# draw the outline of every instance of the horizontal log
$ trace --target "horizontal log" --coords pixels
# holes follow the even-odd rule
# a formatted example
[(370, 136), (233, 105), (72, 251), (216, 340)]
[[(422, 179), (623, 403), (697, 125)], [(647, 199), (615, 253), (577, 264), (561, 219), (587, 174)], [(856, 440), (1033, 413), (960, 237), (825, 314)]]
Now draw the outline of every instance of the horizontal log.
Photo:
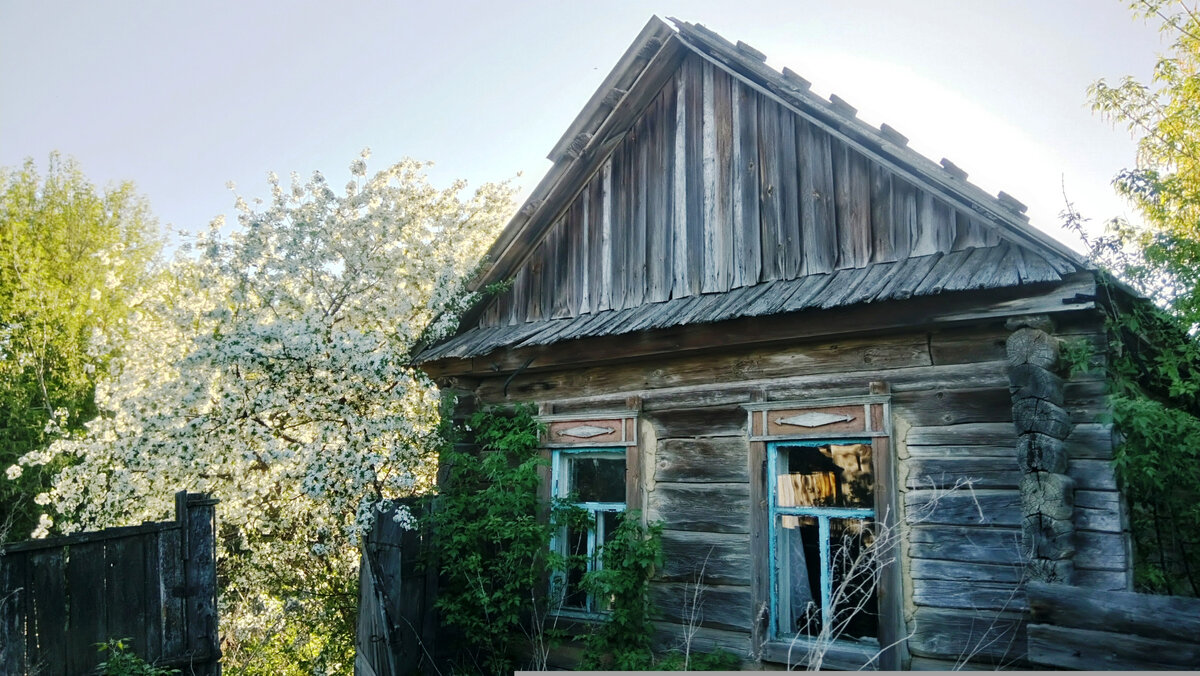
[(662, 523), (666, 529), (723, 533), (749, 533), (749, 485), (745, 483), (729, 483), (707, 484), (659, 482), (648, 494), (648, 519)]
[(716, 585), (750, 585), (752, 566), (750, 537), (746, 535), (664, 530), (662, 537), (664, 564), (658, 578), (664, 581), (695, 582)]
[(911, 633), (907, 643), (910, 652), (916, 656), (951, 660), (955, 662), (988, 662), (1012, 665), (1022, 660), (1026, 653), (1025, 621), (1015, 614), (998, 611), (977, 612), (968, 610), (944, 609), (923, 607), (916, 609), (910, 629)]
[(975, 490), (963, 488), (949, 491), (929, 490), (913, 490), (905, 493), (906, 516), (910, 523), (974, 526), (1018, 526), (1022, 517), (1020, 495), (1014, 490)]
[(906, 487), (912, 489), (949, 488), (966, 480), (970, 481), (972, 486), (978, 489), (1017, 488), (1021, 474), (1010, 448), (1008, 453), (1001, 457), (958, 457), (954, 458), (932, 457), (921, 457), (911, 458), (903, 463), (907, 470)]
[(908, 548), (910, 556), (917, 558), (998, 564), (1022, 564), (1026, 558), (1022, 555), (1020, 530), (1016, 528), (986, 527), (967, 527), (918, 525), (910, 529), (908, 535)]
[(1093, 590), (1067, 586), (1030, 583), (1028, 591), (1032, 616), (1035, 622), (1087, 630), (1110, 631), (1152, 638), (1175, 639), (1190, 642), (1200, 648), (1200, 599), (1125, 592), (1113, 592), (1097, 596)]
[(1122, 532), (1121, 506), (1121, 497), (1119, 492), (1114, 491), (1075, 490), (1075, 514), (1074, 519), (1077, 529), (1084, 530), (1117, 533)]
[(509, 374), (515, 371), (570, 367), (586, 362), (627, 361), (633, 359), (669, 354), (695, 353), (715, 349), (728, 349), (731, 344), (791, 344), (800, 339), (834, 335), (843, 336), (874, 334), (886, 329), (917, 330), (944, 324), (992, 321), (1007, 315), (1045, 312), (1093, 315), (1088, 304), (1064, 303), (1080, 294), (1094, 294), (1095, 282), (1091, 274), (1085, 273), (1033, 291), (1028, 287), (914, 298), (901, 302), (878, 303), (818, 311), (813, 310), (772, 317), (769, 323), (755, 317), (703, 325), (687, 325), (635, 334), (581, 339), (562, 344), (498, 350), (488, 355), (469, 359), (446, 359), (421, 365), (434, 378), (465, 374)]
[(963, 458), (995, 458), (1011, 460), (1014, 458), (1014, 446), (1009, 443), (1000, 445), (970, 445), (966, 446), (952, 445), (927, 445), (907, 446), (908, 455), (912, 458)]
[(650, 586), (650, 598), (658, 613), (660, 619), (688, 626), (700, 626), (750, 632), (754, 613), (751, 592), (749, 586), (719, 586), (685, 583), (655, 583)]
[(975, 581), (970, 582), (922, 579), (913, 581), (913, 600), (918, 606), (965, 609), (983, 612), (996, 611), (1023, 611), (1029, 606), (1019, 585), (1012, 583)]
[(1077, 530), (1075, 538), (1076, 552), (1074, 559), (1076, 569), (1125, 571), (1130, 564), (1127, 548), (1126, 536), (1121, 533), (1109, 533)]
[(999, 582), (1016, 583), (1024, 578), (1024, 568), (1022, 564), (996, 565), (987, 563), (937, 560), (914, 558), (909, 561), (909, 573), (912, 578), (924, 580), (940, 580), (972, 583), (977, 582)]
[[(719, 437), (676, 439), (660, 439), (655, 454), (655, 481), (664, 482), (749, 482), (748, 460), (749, 442), (746, 436)], [(746, 419), (743, 411), (742, 420)]]
[(1072, 582), (1075, 586), (1098, 590), (1117, 591), (1129, 591), (1131, 582), (1130, 574), (1125, 571), (1084, 570), (1076, 569)]
[(1092, 459), (1111, 460), (1113, 456), (1113, 438), (1111, 425), (1099, 423), (1076, 424), (1066, 440), (1068, 454), (1071, 460), (1079, 459)]
[(1142, 671), (1156, 669), (1168, 670), (1200, 668), (1200, 643), (1147, 638), (1106, 631), (1096, 631), (1038, 624), (1028, 626), (1029, 658), (1035, 665), (1077, 670), (1117, 670)]
[(914, 427), (985, 422), (1007, 422), (1011, 420), (1011, 401), (1006, 387), (968, 389), (940, 389), (897, 393), (893, 395), (892, 404), (893, 413), (902, 418)]
[(809, 344), (800, 343), (768, 349), (731, 351), (648, 361), (627, 360), (602, 366), (578, 367), (562, 371), (520, 372), (514, 376), (490, 378), (480, 383), (476, 394), (485, 402), (536, 400), (541, 401), (562, 398), (603, 395), (618, 391), (632, 391), (744, 381), (816, 374), (848, 374), (858, 371), (883, 370), (930, 365), (927, 341), (924, 334)]
[(748, 418), (746, 411), (739, 406), (722, 406), (716, 407), (659, 410), (651, 412), (644, 412), (643, 416), (653, 424), (657, 439), (709, 436), (745, 435)]
[(961, 663), (956, 661), (936, 659), (921, 657), (912, 657), (909, 666), (910, 671), (942, 671), (946, 672), (959, 671), (993, 671), (997, 669), (995, 665), (984, 663)]
[(1006, 352), (1005, 345), (1009, 331), (993, 326), (943, 330), (932, 332), (930, 336), (931, 353), (935, 364), (974, 363), (989, 361), (1006, 361)]
[(957, 425), (914, 427), (907, 432), (906, 443), (910, 446), (971, 446), (975, 445), (1015, 447), (1017, 435), (1012, 423), (1003, 422), (1001, 423), (976, 423)]
[(791, 640), (780, 639), (762, 644), (762, 658), (763, 663), (787, 665), (789, 670), (818, 670), (818, 665), (808, 663), (815, 657), (820, 657), (819, 671), (871, 671), (879, 669), (880, 651), (878, 647), (870, 643), (859, 644), (848, 641), (836, 641), (815, 645), (804, 637)]
[(746, 663), (753, 659), (754, 652), (749, 632), (728, 630), (709, 627), (690, 627), (677, 623), (660, 620), (652, 622), (654, 629), (653, 644), (663, 652), (682, 651), (693, 653), (712, 652), (719, 649), (733, 653)]

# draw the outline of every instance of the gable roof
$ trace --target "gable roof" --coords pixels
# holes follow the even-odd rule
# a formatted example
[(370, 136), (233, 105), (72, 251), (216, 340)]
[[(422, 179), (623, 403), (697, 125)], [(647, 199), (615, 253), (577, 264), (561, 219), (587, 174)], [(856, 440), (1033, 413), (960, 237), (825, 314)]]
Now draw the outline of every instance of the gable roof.
[(905, 138), (885, 124), (878, 130), (857, 119), (854, 109), (835, 95), (828, 102), (809, 91), (807, 82), (786, 68), (782, 73), (765, 66), (764, 55), (741, 43), (734, 45), (701, 26), (675, 20), (676, 29), (653, 17), (550, 153), (554, 165), (488, 252), (488, 264), (472, 288), (513, 279), (512, 289), (476, 305), (464, 318), (458, 335), (421, 353), (419, 361), (481, 355), (501, 347), (545, 344), (575, 338), (940, 293), (1056, 281), (1086, 266), (1073, 251), (1029, 226), (1022, 204), (1003, 193), (993, 197), (965, 180), (967, 175), (947, 160), (937, 164), (907, 148)]

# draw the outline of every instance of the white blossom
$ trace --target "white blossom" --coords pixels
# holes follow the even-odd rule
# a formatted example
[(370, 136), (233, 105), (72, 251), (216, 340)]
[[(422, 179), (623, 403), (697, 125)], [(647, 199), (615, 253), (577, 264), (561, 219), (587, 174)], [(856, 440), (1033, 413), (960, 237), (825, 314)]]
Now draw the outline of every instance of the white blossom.
[[(59, 516), (57, 530), (67, 532), (168, 518), (176, 490), (207, 492), (218, 498), (219, 561), (238, 561), (223, 601), (222, 617), (234, 642), (285, 620), (285, 600), (273, 595), (279, 576), (293, 574), (318, 556), (323, 570), (354, 571), (357, 541), (383, 500), (420, 493), (433, 486), (439, 397), (430, 380), (408, 364), (418, 338), (455, 326), (447, 313), (461, 308), (466, 281), (509, 213), (509, 189), (491, 184), (461, 200), (461, 182), (441, 191), (428, 185), (419, 162), (404, 161), (367, 178), (363, 152), (361, 182), (345, 196), (336, 196), (318, 172), (297, 189), (281, 190), (274, 175), (271, 201), (259, 210), (237, 196), (240, 228), (225, 234), (218, 219), (154, 283), (139, 289), (125, 340), (95, 388), (100, 415), (79, 435), (60, 439), (49, 451), (22, 456), (21, 465), (42, 465), (57, 457), (70, 457), (45, 500)], [(395, 518), (411, 527), (411, 513), (400, 511)], [(54, 524), (48, 516), (38, 529), (44, 536)], [(311, 596), (289, 601), (303, 608)]]

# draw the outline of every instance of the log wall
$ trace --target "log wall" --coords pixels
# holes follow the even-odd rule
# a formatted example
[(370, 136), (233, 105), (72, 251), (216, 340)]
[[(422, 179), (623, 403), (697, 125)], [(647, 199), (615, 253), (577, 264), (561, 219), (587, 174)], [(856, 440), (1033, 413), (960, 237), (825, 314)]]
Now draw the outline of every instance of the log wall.
[[(745, 403), (867, 395), (869, 383), (881, 381), (890, 385), (893, 434), (904, 535), (900, 551), (906, 646), (914, 665), (944, 669), (964, 664), (1021, 664), (1026, 656), (1025, 554), (1021, 537), (1022, 505), (1005, 347), (1010, 332), (1002, 317), (960, 326), (831, 341), (814, 339), (769, 347), (729, 349), (682, 356), (479, 378), (472, 389), (482, 404), (537, 402), (547, 413), (580, 415), (617, 406), (635, 396), (640, 403), (642, 483), (639, 494), (649, 518), (663, 521), (665, 565), (654, 584), (653, 597), (662, 614), (659, 624), (663, 649), (680, 644), (693, 624), (751, 662), (763, 657), (759, 642), (766, 601), (765, 540), (761, 480), (762, 447), (749, 441)], [(1075, 531), (1077, 584), (1100, 589), (1126, 589), (1129, 561), (1111, 463), (1111, 434), (1102, 422), (1106, 405), (1100, 372), (1076, 374), (1064, 384), (1064, 406), (1075, 426), (1066, 443), (1071, 459), (1070, 474), (1078, 487)], [(1059, 320), (1059, 338), (1104, 344), (1096, 315), (1078, 312)]]

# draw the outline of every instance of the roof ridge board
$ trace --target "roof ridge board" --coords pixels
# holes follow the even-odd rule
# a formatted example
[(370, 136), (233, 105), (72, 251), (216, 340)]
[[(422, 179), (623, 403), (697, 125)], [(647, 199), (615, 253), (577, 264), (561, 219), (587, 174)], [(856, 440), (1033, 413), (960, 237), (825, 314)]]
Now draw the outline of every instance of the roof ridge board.
[[(680, 38), (685, 45), (735, 77), (777, 99), (787, 96), (794, 99), (794, 103), (783, 100), (779, 102), (855, 147), (872, 155), (886, 155), (880, 158), (887, 164), (901, 163), (914, 165), (911, 170), (897, 166), (888, 166), (908, 180), (926, 185), (933, 182), (935, 190), (953, 202), (959, 202), (958, 207), (977, 214), (1017, 239), (1019, 243), (1044, 247), (1076, 267), (1085, 267), (1085, 262), (1078, 254), (1060, 242), (1030, 225), (1028, 220), (1005, 205), (1001, 200), (966, 180), (955, 178), (948, 180), (940, 175), (944, 173), (951, 177), (944, 167), (905, 145), (897, 145), (883, 132), (855, 117), (844, 114), (835, 103), (826, 100), (806, 89), (801, 89), (791, 84), (780, 73), (764, 63), (753, 60), (734, 49), (723, 48), (719, 57), (704, 47), (715, 50), (724, 47), (685, 22), (676, 22)], [(748, 81), (744, 69), (762, 78), (763, 82)], [(797, 105), (810, 108), (810, 112), (796, 109)], [(734, 63), (724, 63), (721, 55)], [(697, 41), (708, 43), (701, 46)]]

